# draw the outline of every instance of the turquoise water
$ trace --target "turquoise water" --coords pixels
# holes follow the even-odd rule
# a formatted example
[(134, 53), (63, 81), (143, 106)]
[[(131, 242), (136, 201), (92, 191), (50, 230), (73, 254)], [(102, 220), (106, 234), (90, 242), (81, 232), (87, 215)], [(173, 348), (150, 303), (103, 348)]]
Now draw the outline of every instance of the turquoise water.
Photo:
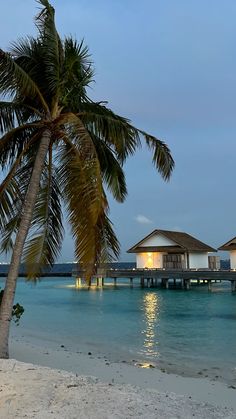
[(206, 286), (194, 286), (190, 291), (174, 290), (130, 288), (122, 285), (116, 289), (111, 286), (104, 289), (86, 290), (73, 288), (73, 280), (67, 278), (53, 279), (45, 278), (35, 286), (22, 280), (18, 282), (16, 301), (24, 306), (25, 312), (19, 327), (13, 326), (13, 333), (20, 335), (53, 341), (58, 345), (64, 343), (70, 350), (81, 350), (81, 347), (87, 346), (93, 351), (109, 356), (114, 360), (134, 360), (153, 363), (170, 371), (191, 375), (202, 374), (219, 377), (229, 382), (233, 382), (235, 378), (236, 361), (235, 357), (236, 339), (236, 295), (231, 292), (228, 284), (221, 283), (213, 284), (212, 292), (208, 292)]

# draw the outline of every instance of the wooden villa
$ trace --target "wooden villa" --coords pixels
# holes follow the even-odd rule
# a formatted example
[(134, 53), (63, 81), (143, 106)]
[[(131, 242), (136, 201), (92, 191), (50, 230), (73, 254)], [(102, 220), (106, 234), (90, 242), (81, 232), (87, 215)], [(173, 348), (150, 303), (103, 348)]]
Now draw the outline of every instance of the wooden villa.
[(236, 269), (236, 237), (233, 238), (218, 248), (218, 250), (228, 251), (230, 255), (230, 268), (232, 269)]
[[(180, 287), (189, 291), (192, 282), (196, 285), (207, 284), (210, 292), (213, 283), (220, 281), (230, 281), (232, 291), (236, 292), (236, 237), (221, 247), (220, 250), (229, 250), (231, 255), (231, 266), (232, 270), (220, 270), (220, 256), (209, 255), (217, 250), (186, 233), (159, 229), (152, 232), (128, 250), (128, 253), (136, 253), (136, 268), (115, 268), (107, 266), (99, 266), (91, 281), (91, 285), (98, 287), (102, 287), (106, 284), (106, 280), (114, 282), (114, 286), (117, 286), (119, 279), (127, 279), (130, 283), (130, 287), (133, 288), (135, 282), (139, 281), (141, 288), (159, 286), (168, 289), (170, 284), (172, 289)], [(85, 271), (82, 269), (76, 269), (72, 274), (75, 278), (75, 285), (77, 289), (83, 286), (89, 287), (85, 281)]]
[[(209, 253), (218, 251), (217, 250), (186, 233), (173, 231), (161, 230), (157, 229), (152, 232), (128, 250), (127, 252), (136, 254), (136, 268), (161, 269), (215, 269), (219, 268), (218, 263), (218, 258), (209, 255)], [(236, 250), (235, 252), (235, 262), (236, 260)]]

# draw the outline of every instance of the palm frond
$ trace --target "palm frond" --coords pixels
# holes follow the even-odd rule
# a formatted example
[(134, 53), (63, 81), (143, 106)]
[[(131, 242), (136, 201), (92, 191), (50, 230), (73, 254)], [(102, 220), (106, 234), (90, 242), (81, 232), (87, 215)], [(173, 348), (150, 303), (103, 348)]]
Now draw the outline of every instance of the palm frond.
[[(17, 125), (21, 125), (27, 122), (29, 123), (35, 121), (33, 122), (37, 122), (37, 119), (42, 116), (38, 110), (32, 107), (18, 103), (14, 101), (8, 102), (0, 101), (0, 134), (2, 134), (16, 128)], [(27, 121), (24, 115), (26, 111), (30, 113), (31, 119), (30, 121)]]
[(81, 103), (81, 113), (79, 114), (80, 118), (88, 129), (103, 140), (114, 150), (118, 160), (122, 163), (125, 161), (128, 156), (134, 154), (137, 148), (141, 147), (141, 143), (139, 133), (139, 131), (131, 125), (129, 120), (116, 114), (106, 107), (105, 105), (92, 102)]
[(83, 154), (68, 138), (65, 145), (61, 145), (59, 151), (59, 162), (60, 166), (57, 172), (60, 183), (60, 188), (63, 192), (63, 196), (65, 201), (67, 213), (72, 230), (72, 234), (75, 240), (76, 257), (86, 266), (94, 266), (95, 249), (98, 244), (96, 241), (95, 228), (102, 209), (105, 205), (104, 200), (104, 194), (102, 186), (102, 176), (100, 172), (99, 163), (96, 158), (90, 159), (84, 158)]
[(12, 178), (11, 182), (7, 183), (1, 190), (0, 195), (0, 225), (1, 239), (3, 234), (5, 227), (9, 222), (15, 215), (17, 213), (22, 201), (21, 190), (20, 186), (16, 180)]
[(101, 213), (96, 226), (97, 245), (96, 248), (96, 257), (95, 255), (96, 264), (98, 265), (114, 261), (119, 257), (120, 249), (119, 242), (114, 232), (112, 223), (108, 217), (107, 213), (108, 211), (108, 207), (105, 211), (101, 211)]
[[(19, 171), (21, 170), (19, 166), (21, 165), (21, 161), (22, 161), (25, 155), (31, 146), (34, 140), (34, 136), (28, 143), (24, 144), (23, 143), (23, 148), (21, 152), (19, 153), (18, 154), (17, 158), (15, 158), (13, 163), (7, 175), (4, 179), (2, 183), (0, 185), (0, 198), (1, 200), (1, 195), (6, 189), (13, 180), (14, 178), (19, 176)], [(17, 171), (18, 168), (18, 173)]]
[(2, 248), (5, 252), (10, 246), (3, 243), (12, 243), (12, 237), (16, 231), (15, 227), (18, 226), (18, 222), (20, 221), (21, 211), (24, 200), (27, 190), (33, 167), (35, 157), (35, 153), (32, 149), (34, 144), (28, 143), (19, 156), (14, 162), (9, 172), (3, 181), (0, 186), (0, 229), (2, 244)]
[(168, 181), (169, 180), (175, 165), (173, 158), (172, 158), (170, 150), (166, 143), (140, 130), (140, 132), (143, 136), (149, 149), (153, 152), (153, 156), (152, 160), (155, 167), (161, 175), (163, 179)]
[(79, 112), (80, 108), (80, 103), (86, 99), (86, 89), (93, 80), (94, 72), (89, 52), (87, 46), (85, 46), (83, 40), (79, 43), (71, 37), (64, 40), (64, 61), (61, 79), (61, 98), (60, 100), (63, 107), (68, 111)]
[(99, 137), (109, 144), (111, 148), (113, 148), (119, 161), (124, 162), (127, 157), (135, 152), (137, 148), (141, 146), (141, 138), (143, 136), (148, 147), (153, 153), (153, 163), (155, 167), (162, 176), (164, 180), (169, 180), (174, 167), (174, 162), (169, 148), (164, 142), (145, 132), (131, 125), (130, 121), (113, 113), (111, 110), (100, 104), (92, 103), (84, 103), (82, 107), (83, 111), (79, 118), (84, 122), (85, 126), (88, 126), (91, 132), (94, 132), (97, 137)]
[(58, 106), (60, 82), (61, 64), (64, 58), (63, 55), (63, 47), (55, 25), (55, 10), (47, 0), (40, 0), (37, 2), (43, 6), (43, 7), (38, 14), (35, 19), (36, 25), (39, 31), (43, 50), (44, 50), (45, 77), (47, 81), (47, 85), (49, 90), (52, 95), (52, 114), (54, 114), (56, 110), (54, 108)]
[(79, 234), (75, 234), (75, 256), (78, 261), (85, 272), (85, 277), (90, 284), (91, 277), (95, 272), (97, 267), (108, 263), (118, 258), (120, 250), (119, 242), (113, 230), (112, 224), (107, 215), (109, 208), (105, 195), (104, 193), (103, 202), (103, 206), (100, 211), (96, 224), (92, 227), (89, 221), (81, 223)]
[(26, 144), (31, 144), (35, 142), (40, 136), (41, 132), (41, 126), (40, 122), (35, 124), (27, 124), (19, 126), (15, 128), (8, 132), (0, 138), (0, 164), (2, 169), (5, 169), (8, 165), (12, 165), (16, 159), (18, 159), (24, 149), (28, 145)]
[(41, 182), (40, 189), (35, 207), (31, 227), (31, 234), (24, 247), (23, 261), (26, 266), (28, 279), (37, 279), (46, 266), (52, 266), (60, 251), (64, 233), (62, 219), (61, 198), (61, 194), (58, 183), (56, 174), (53, 168), (51, 158), (50, 158), (47, 166), (44, 172), (43, 178)]
[(61, 139), (66, 142), (72, 148), (80, 162), (83, 162), (87, 170), (89, 169), (93, 176), (93, 183), (96, 179), (100, 181), (96, 185), (99, 195), (101, 191), (101, 187), (100, 178), (101, 173), (99, 161), (97, 157), (96, 149), (92, 138), (88, 130), (79, 117), (72, 113), (69, 112), (55, 120), (55, 125), (57, 125), (59, 129), (62, 124), (65, 134)]
[[(81, 204), (85, 206), (85, 211), (89, 213), (91, 217), (92, 224), (96, 223), (102, 203), (103, 193), (102, 180), (102, 176), (99, 162), (96, 155), (92, 154), (90, 148), (83, 147), (83, 144), (75, 144), (70, 139), (70, 134), (68, 131), (67, 136), (62, 137), (67, 146), (65, 147), (61, 146), (59, 150), (61, 154), (60, 161), (60, 175), (61, 181), (66, 188), (62, 187), (68, 198), (71, 191), (74, 196), (74, 205), (80, 196), (81, 198)], [(77, 213), (76, 205), (75, 208), (75, 217)], [(78, 188), (77, 193), (75, 193), (75, 188)]]
[(33, 142), (27, 146), (22, 154), (23, 159), (20, 165), (20, 157), (15, 161), (8, 175), (0, 186), (0, 219), (1, 247), (1, 251), (7, 252), (13, 250), (15, 238), (20, 224), (22, 208), (27, 191), (34, 164), (35, 156), (35, 150), (38, 146)]
[(12, 252), (12, 251), (14, 247), (15, 236), (19, 227), (20, 219), (20, 214), (21, 206), (18, 211), (14, 211), (14, 214), (10, 217), (8, 221), (4, 226), (4, 227), (1, 232), (2, 235), (1, 240), (1, 246), (0, 248), (1, 252), (7, 253)]
[(37, 98), (40, 102), (46, 114), (49, 110), (47, 104), (36, 83), (32, 79), (27, 72), (22, 69), (15, 61), (9, 53), (7, 53), (0, 49), (0, 94), (14, 96), (18, 92), (24, 96), (28, 96), (33, 98)]
[(115, 199), (119, 202), (124, 202), (125, 198), (127, 194), (127, 190), (124, 172), (120, 164), (116, 158), (112, 149), (102, 140), (96, 136), (90, 133), (91, 137), (93, 140), (96, 150), (97, 155), (100, 165), (101, 171), (103, 176), (103, 180), (108, 189), (112, 194)]
[[(52, 95), (49, 88), (46, 74), (47, 66), (45, 61), (46, 57), (45, 49), (42, 44), (42, 42), (39, 38), (27, 37), (18, 39), (17, 42), (11, 44), (10, 52), (14, 58), (15, 62), (25, 71), (38, 87), (48, 105), (48, 110), (49, 108), (51, 112), (52, 105)], [(22, 92), (17, 92), (14, 100), (21, 104), (24, 109), (24, 117), (31, 117), (30, 108), (37, 108), (40, 114), (41, 119), (45, 117), (45, 112), (41, 104), (36, 97), (27, 96), (21, 93)]]
[(0, 102), (0, 132), (1, 134), (14, 128), (15, 127), (16, 119), (16, 110), (12, 104), (11, 102)]

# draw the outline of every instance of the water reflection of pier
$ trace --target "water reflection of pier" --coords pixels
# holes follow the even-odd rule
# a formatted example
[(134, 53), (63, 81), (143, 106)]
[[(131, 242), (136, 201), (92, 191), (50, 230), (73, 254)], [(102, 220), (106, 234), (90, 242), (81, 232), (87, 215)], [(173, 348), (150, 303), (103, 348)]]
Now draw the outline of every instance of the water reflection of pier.
[[(212, 283), (217, 282), (226, 281), (230, 281), (232, 291), (236, 291), (236, 271), (212, 270), (175, 270), (153, 269), (97, 269), (97, 273), (93, 277), (90, 284), (99, 287), (103, 287), (108, 281), (113, 280), (114, 286), (118, 285), (119, 279), (128, 279), (131, 287), (135, 284), (139, 284), (142, 288), (146, 287), (151, 288), (162, 287), (167, 289), (169, 288), (181, 288), (189, 290), (192, 284), (201, 285), (207, 284), (209, 291), (211, 290)], [(84, 272), (81, 270), (77, 270), (71, 273), (74, 278), (75, 276), (76, 287), (80, 287), (85, 284), (84, 277)]]

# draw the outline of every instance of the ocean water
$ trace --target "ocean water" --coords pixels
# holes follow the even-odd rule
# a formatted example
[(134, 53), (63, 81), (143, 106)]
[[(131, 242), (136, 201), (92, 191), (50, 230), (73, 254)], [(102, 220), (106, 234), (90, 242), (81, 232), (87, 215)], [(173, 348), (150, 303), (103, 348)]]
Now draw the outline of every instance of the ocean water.
[[(44, 278), (35, 285), (28, 283), (23, 279), (18, 280), (17, 292), (15, 301), (24, 306), (25, 312), (18, 327), (12, 325), (12, 334), (52, 342), (57, 345), (64, 344), (71, 350), (77, 351), (84, 347), (89, 348), (92, 352), (104, 354), (114, 361), (119, 361), (123, 360), (145, 364), (150, 364), (163, 368), (168, 371), (193, 376), (202, 375), (216, 378), (229, 383), (235, 383), (236, 373), (236, 359), (235, 355), (236, 341), (236, 295), (232, 293), (227, 282), (213, 284), (211, 293), (207, 291), (207, 286), (193, 286), (190, 291), (176, 290), (129, 288), (128, 284), (122, 284), (116, 288), (108, 286), (103, 289), (93, 289), (89, 291), (75, 288), (73, 278)], [(0, 287), (4, 282), (0, 279)]]

